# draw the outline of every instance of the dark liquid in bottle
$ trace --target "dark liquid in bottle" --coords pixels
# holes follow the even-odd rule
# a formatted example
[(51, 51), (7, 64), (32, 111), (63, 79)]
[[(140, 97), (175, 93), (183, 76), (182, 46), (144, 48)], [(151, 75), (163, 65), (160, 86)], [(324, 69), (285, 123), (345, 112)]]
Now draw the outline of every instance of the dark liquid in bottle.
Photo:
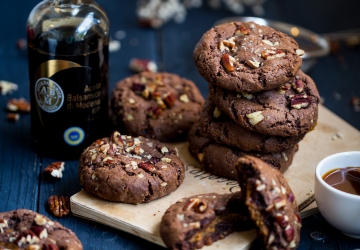
[(35, 148), (39, 153), (60, 158), (78, 158), (81, 152), (95, 140), (107, 135), (108, 113), (108, 41), (96, 31), (91, 29), (85, 33), (76, 35), (78, 31), (76, 26), (63, 26), (59, 28), (54, 28), (37, 35), (34, 39), (28, 38), (28, 45), (31, 111), (31, 133)]

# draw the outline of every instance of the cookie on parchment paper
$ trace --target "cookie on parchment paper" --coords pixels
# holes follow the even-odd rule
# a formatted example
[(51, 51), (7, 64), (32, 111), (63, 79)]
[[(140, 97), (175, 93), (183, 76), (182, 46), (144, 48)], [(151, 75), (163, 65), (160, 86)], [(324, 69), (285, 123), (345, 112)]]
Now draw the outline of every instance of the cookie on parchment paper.
[(223, 194), (213, 193), (201, 194), (194, 196), (183, 198), (169, 207), (163, 216), (160, 225), (160, 234), (166, 246), (170, 249), (177, 249), (181, 250), (190, 249), (199, 249), (206, 245), (210, 245), (214, 242), (223, 238), (235, 231), (248, 230), (254, 226), (250, 218), (248, 212), (244, 204), (240, 199), (240, 192), (235, 193)]
[(273, 168), (258, 158), (250, 156), (245, 156), (238, 159), (235, 165), (239, 184), (242, 191), (242, 199), (245, 203), (250, 213), (251, 218), (255, 223), (259, 237), (265, 249), (296, 249), (300, 241), (300, 235), (301, 221), (295, 197), (291, 189), (283, 175), (277, 170)]
[(79, 162), (79, 172), (80, 184), (85, 191), (106, 200), (134, 204), (145, 203), (164, 196), (176, 190), (182, 184), (185, 174), (184, 164), (179, 157), (176, 148), (166, 146), (159, 141), (143, 137), (134, 137), (120, 134), (116, 130), (110, 137), (99, 139), (91, 144), (81, 155)]

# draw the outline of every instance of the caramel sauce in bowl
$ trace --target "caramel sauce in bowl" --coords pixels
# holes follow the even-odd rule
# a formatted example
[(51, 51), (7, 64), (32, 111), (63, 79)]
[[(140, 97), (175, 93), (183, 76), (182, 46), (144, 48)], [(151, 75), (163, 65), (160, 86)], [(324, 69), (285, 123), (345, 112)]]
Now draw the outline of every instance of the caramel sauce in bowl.
[(337, 168), (329, 171), (325, 173), (322, 177), (325, 182), (331, 186), (339, 190), (347, 193), (356, 195), (360, 195), (360, 167), (347, 167), (343, 168)]
[(350, 152), (344, 152), (331, 155), (320, 161), (316, 167), (315, 174), (315, 188), (314, 190), (316, 202), (320, 213), (328, 223), (339, 230), (347, 236), (360, 239), (360, 151), (352, 151)]

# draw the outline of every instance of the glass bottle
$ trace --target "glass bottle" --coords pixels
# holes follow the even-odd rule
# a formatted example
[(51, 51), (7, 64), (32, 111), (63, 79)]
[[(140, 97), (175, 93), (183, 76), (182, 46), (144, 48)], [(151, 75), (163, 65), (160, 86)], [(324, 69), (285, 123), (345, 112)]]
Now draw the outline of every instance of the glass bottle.
[(31, 12), (28, 18), (27, 25), (28, 53), (31, 111), (31, 135), (36, 151), (42, 155), (64, 158), (74, 158), (79, 157), (81, 152), (95, 140), (102, 137), (107, 132), (108, 116), (108, 65), (109, 23), (108, 18), (104, 10), (92, 0), (46, 0), (39, 3)]

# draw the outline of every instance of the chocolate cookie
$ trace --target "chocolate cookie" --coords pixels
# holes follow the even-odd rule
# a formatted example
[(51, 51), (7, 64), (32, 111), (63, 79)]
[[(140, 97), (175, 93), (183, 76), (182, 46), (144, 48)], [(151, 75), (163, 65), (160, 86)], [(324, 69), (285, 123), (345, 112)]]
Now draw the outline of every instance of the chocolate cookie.
[(117, 123), (117, 129), (122, 133), (134, 136), (142, 136), (163, 141), (182, 141), (186, 136), (190, 128), (199, 117), (204, 101), (202, 96), (195, 84), (191, 81), (174, 74), (166, 73), (143, 72), (124, 79), (116, 84), (112, 94), (111, 103), (113, 114)]
[(79, 173), (80, 183), (85, 191), (106, 200), (126, 203), (137, 204), (151, 201), (164, 196), (176, 190), (182, 183), (185, 175), (183, 162), (181, 161), (175, 148), (163, 144), (156, 140), (150, 139), (143, 137), (135, 137), (122, 135), (116, 131), (108, 138), (100, 139), (90, 145), (81, 155), (79, 162)]
[(260, 92), (251, 94), (247, 93), (239, 93), (221, 88), (215, 85), (210, 85), (210, 100), (222, 111), (238, 124), (246, 129), (269, 135), (281, 136), (285, 137), (302, 135), (313, 129), (316, 125), (318, 115), (319, 93), (313, 80), (300, 70), (296, 77), (284, 85), (279, 89)]
[(177, 202), (169, 207), (162, 218), (160, 226), (160, 234), (166, 246), (170, 249), (197, 249), (201, 248), (205, 245), (210, 245), (214, 242), (225, 237), (235, 231), (248, 230), (254, 226), (248, 215), (248, 211), (244, 204), (240, 199), (240, 192), (229, 194), (223, 194), (211, 193), (198, 195), (181, 199)]
[(264, 162), (257, 158), (249, 156), (244, 156), (237, 161), (235, 165), (239, 183), (242, 191), (242, 198), (247, 206), (252, 220), (256, 223), (258, 234), (261, 239), (263, 244), (266, 249), (296, 249), (300, 240), (300, 236), (301, 220), (299, 215), (295, 197), (290, 188), (287, 182), (281, 173)]
[(297, 136), (289, 137), (272, 136), (259, 133), (243, 128), (231, 119), (207, 99), (206, 99), (204, 107), (200, 117), (200, 126), (204, 135), (218, 143), (227, 145), (239, 148), (244, 151), (256, 151), (265, 153), (274, 152), (279, 152), (293, 147), (304, 138), (305, 134)]
[(188, 134), (189, 151), (192, 156), (197, 159), (205, 170), (213, 174), (227, 178), (236, 180), (236, 175), (234, 165), (238, 158), (247, 155), (251, 155), (261, 159), (282, 172), (286, 171), (291, 164), (295, 153), (298, 149), (298, 144), (281, 152), (275, 153), (261, 153), (252, 151), (246, 152), (237, 148), (218, 143), (208, 138), (203, 136), (198, 125), (195, 125)]
[(27, 209), (20, 209), (1, 213), (0, 214), (0, 249), (54, 249), (52, 250), (67, 249), (79, 250), (83, 249), (82, 244), (74, 233), (70, 229), (66, 228), (59, 223), (51, 220), (43, 215)]
[(251, 92), (255, 92), (277, 88), (291, 79), (298, 71), (302, 62), (300, 56), (304, 54), (294, 39), (270, 27), (258, 25), (253, 22), (232, 22), (219, 25), (212, 28), (204, 34), (196, 46), (193, 54), (194, 60), (200, 74), (210, 83), (229, 90)]

